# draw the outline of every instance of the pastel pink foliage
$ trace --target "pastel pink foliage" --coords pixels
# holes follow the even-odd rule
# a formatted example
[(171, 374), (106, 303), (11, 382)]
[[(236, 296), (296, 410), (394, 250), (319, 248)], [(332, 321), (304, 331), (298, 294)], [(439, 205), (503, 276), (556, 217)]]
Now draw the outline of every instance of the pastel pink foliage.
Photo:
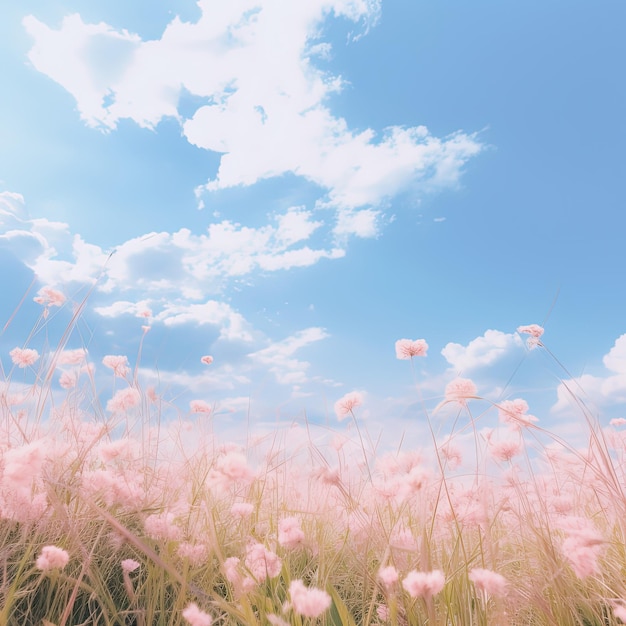
[(445, 575), (439, 570), (435, 570), (427, 572), (411, 570), (402, 581), (403, 588), (408, 592), (411, 597), (415, 598), (419, 597), (426, 598), (432, 597), (441, 591), (445, 584)]
[(210, 551), (206, 544), (194, 544), (186, 542), (181, 542), (178, 547), (177, 554), (182, 558), (186, 559), (194, 566), (198, 567), (202, 565), (207, 561)]
[(314, 588), (308, 588), (303, 584), (302, 580), (294, 580), (290, 583), (289, 590), (292, 608), (296, 613), (305, 617), (315, 618), (321, 615), (330, 608), (332, 601), (330, 596), (325, 590)]
[(334, 408), (336, 415), (340, 421), (353, 413), (354, 409), (361, 405), (363, 401), (363, 397), (361, 393), (354, 391), (344, 395), (343, 397), (336, 401)]
[(424, 339), (411, 340), (407, 339), (399, 339), (395, 344), (396, 357), (403, 360), (407, 360), (417, 356), (426, 356), (428, 348), (428, 345)]
[(624, 623), (626, 623), (626, 607), (622, 605), (613, 604), (613, 613), (615, 617), (619, 619)]
[(300, 546), (304, 541), (305, 535), (300, 525), (300, 520), (295, 517), (288, 517), (281, 520), (278, 525), (278, 543), (283, 547), (289, 549), (293, 549)]
[(519, 430), (524, 426), (529, 426), (534, 422), (539, 421), (535, 416), (527, 414), (529, 408), (527, 403), (522, 399), (518, 399), (502, 401), (498, 406), (498, 410), (499, 420), (503, 423), (507, 423), (514, 429)]
[(127, 356), (121, 355), (107, 355), (103, 358), (102, 362), (105, 366), (113, 370), (114, 376), (123, 378), (123, 377), (127, 376), (130, 371), (128, 360)]
[(500, 441), (489, 441), (489, 450), (491, 455), (495, 460), (502, 461), (509, 461), (514, 457), (520, 454), (522, 450), (522, 445), (520, 441), (510, 440), (502, 440)]
[(473, 582), (476, 588), (488, 594), (496, 596), (503, 596), (506, 592), (508, 583), (505, 577), (491, 570), (482, 568), (474, 568), (468, 573), (469, 580)]
[(528, 334), (532, 337), (537, 339), (541, 337), (544, 333), (544, 328), (536, 324), (532, 324), (530, 325), (525, 325), (517, 327), (517, 332), (521, 334)]
[(213, 619), (209, 614), (199, 609), (199, 607), (194, 603), (190, 603), (182, 612), (183, 618), (192, 626), (211, 626)]
[(36, 349), (25, 349), (17, 347), (9, 352), (9, 354), (13, 363), (20, 368), (25, 368), (34, 364), (40, 357)]
[(212, 361), (214, 360), (212, 356), (208, 355), (205, 355), (200, 358), (202, 364), (209, 365), (214, 362)]
[(170, 512), (164, 512), (162, 513), (149, 515), (144, 521), (144, 528), (147, 534), (154, 539), (175, 541), (179, 539), (181, 535), (181, 530), (174, 522), (175, 515)]
[(139, 391), (133, 388), (127, 388), (117, 391), (115, 394), (107, 403), (107, 410), (113, 413), (124, 413), (130, 409), (140, 404), (141, 398)]
[(267, 577), (274, 578), (280, 574), (282, 567), (282, 560), (273, 552), (269, 550), (261, 543), (256, 542), (249, 545), (246, 551), (245, 564), (258, 583), (264, 581)]
[(33, 299), (36, 303), (48, 306), (54, 306), (59, 307), (63, 305), (66, 300), (65, 295), (60, 291), (48, 286), (41, 288), (38, 292), (38, 296)]
[(198, 413), (209, 414), (212, 412), (212, 408), (210, 404), (205, 401), (201, 400), (192, 400), (190, 403), (190, 409), (191, 413)]
[(69, 554), (63, 549), (52, 545), (43, 547), (41, 552), (37, 559), (35, 564), (38, 570), (47, 571), (54, 569), (62, 569), (69, 563)]
[(136, 570), (140, 567), (140, 563), (135, 560), (131, 559), (123, 559), (120, 564), (123, 571), (128, 573), (132, 572)]
[(457, 378), (448, 383), (445, 389), (445, 397), (446, 401), (455, 401), (463, 405), (466, 404), (467, 399), (475, 398), (478, 390), (472, 380), (464, 378)]
[(77, 365), (82, 363), (85, 361), (87, 354), (87, 350), (82, 348), (77, 349), (69, 350), (63, 350), (58, 356), (57, 361), (57, 365)]
[(394, 566), (390, 565), (380, 569), (378, 573), (378, 578), (386, 589), (389, 590), (395, 586), (399, 580), (399, 574), (397, 570)]
[(232, 505), (230, 510), (231, 514), (235, 517), (244, 518), (248, 517), (252, 514), (254, 510), (254, 506), (250, 503), (244, 502), (237, 502)]

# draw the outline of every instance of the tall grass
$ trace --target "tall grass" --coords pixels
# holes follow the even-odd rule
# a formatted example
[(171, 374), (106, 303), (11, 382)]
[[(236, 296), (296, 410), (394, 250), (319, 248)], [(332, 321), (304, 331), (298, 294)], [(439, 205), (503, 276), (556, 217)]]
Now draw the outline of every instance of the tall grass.
[[(587, 445), (577, 448), (542, 427), (519, 398), (495, 404), (477, 396), (471, 381), (459, 379), (449, 384), (436, 411), (454, 410), (445, 437), (431, 429), (430, 452), (404, 451), (377, 453), (358, 417), (360, 398), (353, 393), (337, 401), (337, 416), (351, 420), (355, 437), (335, 437), (331, 445), (316, 444), (312, 435), (294, 445), (287, 430), (255, 439), (246, 448), (218, 440), (211, 430), (207, 406), (196, 404), (198, 420), (160, 420), (162, 398), (143, 385), (124, 357), (108, 360), (114, 385), (104, 407), (87, 351), (63, 349), (77, 317), (56, 347), (39, 355), (26, 344), (13, 351), (0, 396), (0, 624), (41, 624), (45, 626), (222, 624), (303, 626), (311, 623), (341, 626), (374, 624), (459, 626), (524, 625), (601, 626), (626, 622), (625, 439), (618, 426), (604, 431), (579, 400), (579, 426), (586, 431)], [(44, 329), (52, 307), (64, 301), (51, 289), (38, 297), (44, 312), (37, 328)], [(426, 354), (425, 343), (402, 341), (399, 358), (415, 359)], [(543, 350), (535, 327), (534, 346)], [(424, 420), (433, 417), (425, 407)]]

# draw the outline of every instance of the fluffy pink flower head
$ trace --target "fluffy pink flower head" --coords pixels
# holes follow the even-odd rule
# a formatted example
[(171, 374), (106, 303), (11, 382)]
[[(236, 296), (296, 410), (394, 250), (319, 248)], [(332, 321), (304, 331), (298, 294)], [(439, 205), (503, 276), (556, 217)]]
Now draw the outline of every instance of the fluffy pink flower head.
[(121, 561), (121, 566), (123, 571), (129, 573), (134, 571), (140, 567), (140, 563), (133, 559), (126, 559)]
[(36, 349), (24, 349), (16, 347), (9, 353), (14, 364), (21, 368), (25, 368), (32, 365), (39, 359), (39, 355)]
[(340, 421), (349, 415), (352, 414), (354, 409), (362, 404), (363, 398), (359, 392), (354, 391), (346, 394), (335, 403), (334, 409), (337, 416)]
[(59, 355), (57, 359), (57, 365), (77, 365), (82, 363), (86, 358), (87, 354), (87, 350), (83, 348), (68, 350), (63, 350)]
[(539, 421), (534, 415), (527, 414), (528, 409), (528, 405), (523, 399), (519, 399), (507, 400), (500, 403), (498, 410), (499, 419), (502, 423), (506, 423), (516, 430), (520, 430), (522, 426), (529, 426), (533, 422)]
[(201, 363), (208, 365), (210, 365), (213, 361), (214, 360), (212, 356), (208, 355), (205, 355), (201, 357)]
[(199, 413), (210, 414), (212, 410), (211, 405), (205, 401), (201, 400), (192, 400), (190, 403), (190, 409), (191, 413)]
[(244, 518), (248, 517), (252, 514), (254, 510), (254, 506), (250, 503), (246, 502), (237, 502), (232, 505), (230, 510), (231, 514), (235, 517)]
[(462, 378), (457, 378), (448, 383), (445, 389), (445, 397), (446, 401), (456, 401), (465, 406), (467, 398), (468, 399), (476, 397), (477, 391), (476, 385), (470, 379)]
[(380, 569), (378, 573), (378, 578), (386, 589), (389, 590), (398, 582), (399, 576), (398, 572), (394, 566), (390, 565)]
[(426, 356), (428, 348), (428, 345), (424, 339), (413, 340), (405, 339), (401, 339), (395, 342), (396, 357), (399, 359), (407, 360), (417, 356)]
[(281, 520), (278, 525), (278, 543), (283, 547), (289, 549), (293, 549), (301, 545), (304, 541), (305, 535), (300, 525), (300, 520), (295, 517), (288, 517)]
[(530, 325), (525, 325), (517, 327), (517, 332), (521, 334), (528, 334), (532, 337), (536, 339), (540, 338), (544, 332), (544, 328), (536, 324), (532, 324)]
[(258, 582), (264, 581), (267, 577), (272, 578), (276, 577), (280, 574), (282, 567), (282, 560), (273, 552), (269, 550), (261, 543), (254, 543), (249, 545), (246, 552), (245, 565)]
[(38, 293), (39, 295), (33, 299), (36, 303), (48, 306), (55, 306), (60, 307), (67, 300), (63, 293), (50, 287), (42, 287)]
[(190, 603), (182, 612), (183, 618), (192, 626), (211, 626), (213, 619), (209, 614), (199, 609), (199, 607), (194, 603)]
[(473, 582), (476, 588), (481, 590), (491, 595), (497, 596), (501, 596), (505, 594), (508, 583), (506, 579), (501, 575), (488, 569), (478, 568), (474, 568), (469, 573), (469, 580)]
[(124, 377), (128, 374), (130, 370), (127, 357), (123, 355), (107, 355), (103, 358), (102, 363), (106, 366), (113, 370), (114, 376), (119, 377)]
[(131, 388), (127, 388), (118, 391), (107, 403), (107, 410), (113, 413), (124, 413), (129, 409), (136, 406), (140, 403), (141, 399), (140, 393), (135, 389)]
[(504, 440), (500, 441), (489, 441), (489, 450), (491, 455), (495, 460), (502, 461), (509, 461), (514, 457), (521, 453), (522, 449), (522, 445), (520, 441), (510, 440)]
[(330, 596), (326, 591), (315, 588), (309, 588), (305, 587), (301, 580), (293, 580), (289, 587), (292, 608), (296, 613), (305, 617), (317, 618), (330, 608), (332, 601)]
[(440, 592), (443, 588), (445, 584), (445, 578), (443, 573), (439, 570), (435, 570), (428, 572), (420, 572), (413, 570), (402, 580), (402, 585), (411, 597), (415, 598), (419, 597), (428, 598)]
[(53, 569), (61, 569), (65, 567), (69, 561), (69, 554), (64, 550), (55, 546), (44, 546), (39, 556), (36, 561), (36, 566), (39, 570), (46, 571)]

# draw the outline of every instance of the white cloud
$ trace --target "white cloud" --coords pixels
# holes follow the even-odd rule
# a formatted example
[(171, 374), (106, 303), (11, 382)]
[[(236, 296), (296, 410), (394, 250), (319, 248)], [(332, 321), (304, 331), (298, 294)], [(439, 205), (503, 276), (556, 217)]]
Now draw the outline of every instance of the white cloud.
[(495, 330), (487, 330), (483, 336), (478, 337), (471, 341), (466, 346), (456, 343), (449, 343), (442, 349), (441, 353), (451, 366), (456, 373), (465, 373), (479, 368), (488, 367), (514, 350), (523, 347), (523, 342), (517, 334), (510, 334)]
[[(189, 143), (222, 154), (217, 175), (196, 193), (244, 185), (290, 173), (319, 185), (322, 195), (320, 205), (338, 211), (337, 234), (370, 237), (377, 233), (376, 208), (398, 192), (418, 186), (427, 189), (456, 184), (464, 163), (482, 149), (475, 136), (459, 132), (442, 139), (431, 136), (425, 127), (392, 126), (379, 135), (371, 129), (355, 132), (329, 109), (329, 96), (341, 88), (342, 79), (317, 69), (311, 59), (321, 50), (328, 55), (330, 43), (320, 41), (321, 24), (332, 16), (342, 15), (353, 21), (374, 21), (380, 9), (380, 0), (308, 0), (304, 3), (285, 0), (234, 0), (227, 2), (199, 0), (202, 17), (195, 23), (182, 22), (177, 16), (166, 27), (160, 39), (142, 41), (137, 35), (102, 24), (87, 24), (76, 14), (66, 17), (58, 30), (49, 27), (32, 15), (24, 19), (24, 26), (35, 42), (28, 56), (34, 67), (60, 84), (75, 98), (82, 119), (91, 126), (113, 130), (121, 119), (131, 119), (140, 126), (152, 128), (165, 117), (177, 118)], [(178, 112), (180, 97), (187, 92), (206, 101), (186, 120)], [(319, 227), (318, 223), (306, 222), (309, 229)], [(295, 223), (299, 216), (294, 211), (290, 219)]]
[(294, 354), (301, 349), (315, 342), (325, 339), (329, 336), (323, 328), (312, 327), (303, 330), (281, 341), (275, 342), (268, 347), (249, 354), (250, 359), (267, 367), (275, 376), (277, 381), (282, 384), (297, 385), (307, 382), (306, 371), (309, 367), (309, 363), (295, 359)]
[(603, 358), (604, 365), (611, 373), (605, 376), (586, 374), (561, 382), (557, 388), (557, 401), (552, 408), (552, 412), (560, 412), (571, 408), (577, 404), (579, 398), (586, 404), (596, 407), (607, 407), (614, 405), (626, 403), (626, 333), (617, 339), (611, 349)]

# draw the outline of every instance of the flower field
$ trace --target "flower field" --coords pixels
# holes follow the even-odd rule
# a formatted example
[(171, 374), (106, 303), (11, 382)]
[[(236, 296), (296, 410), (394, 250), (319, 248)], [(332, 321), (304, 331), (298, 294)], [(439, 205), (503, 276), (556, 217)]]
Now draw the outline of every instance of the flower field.
[[(211, 429), (211, 405), (196, 399), (178, 420), (160, 420), (163, 400), (155, 389), (145, 388), (125, 355), (108, 355), (101, 360), (114, 386), (103, 395), (96, 387), (95, 366), (86, 349), (66, 350), (61, 346), (44, 354), (25, 344), (2, 355), (3, 371), (0, 448), (0, 624), (40, 624), (44, 626), (131, 625), (374, 625), (485, 626), (524, 625), (601, 626), (626, 622), (626, 563), (625, 434), (621, 419), (602, 429), (580, 402), (578, 420), (587, 445), (575, 447), (544, 428), (522, 397), (494, 403), (480, 397), (472, 380), (458, 377), (441, 390), (441, 402), (432, 410), (423, 409), (425, 422), (443, 410), (452, 414), (445, 436), (430, 427), (431, 439), (419, 450), (376, 451), (359, 419), (362, 396), (354, 391), (336, 400), (334, 418), (349, 425), (320, 439), (315, 425), (309, 423), (295, 446), (285, 430), (249, 439), (247, 446), (220, 440)], [(396, 357), (410, 361), (427, 356), (427, 341), (400, 339), (396, 344)], [(43, 326), (52, 307), (63, 305), (63, 295), (50, 289), (39, 296)], [(541, 326), (519, 326), (531, 349), (543, 350)]]

